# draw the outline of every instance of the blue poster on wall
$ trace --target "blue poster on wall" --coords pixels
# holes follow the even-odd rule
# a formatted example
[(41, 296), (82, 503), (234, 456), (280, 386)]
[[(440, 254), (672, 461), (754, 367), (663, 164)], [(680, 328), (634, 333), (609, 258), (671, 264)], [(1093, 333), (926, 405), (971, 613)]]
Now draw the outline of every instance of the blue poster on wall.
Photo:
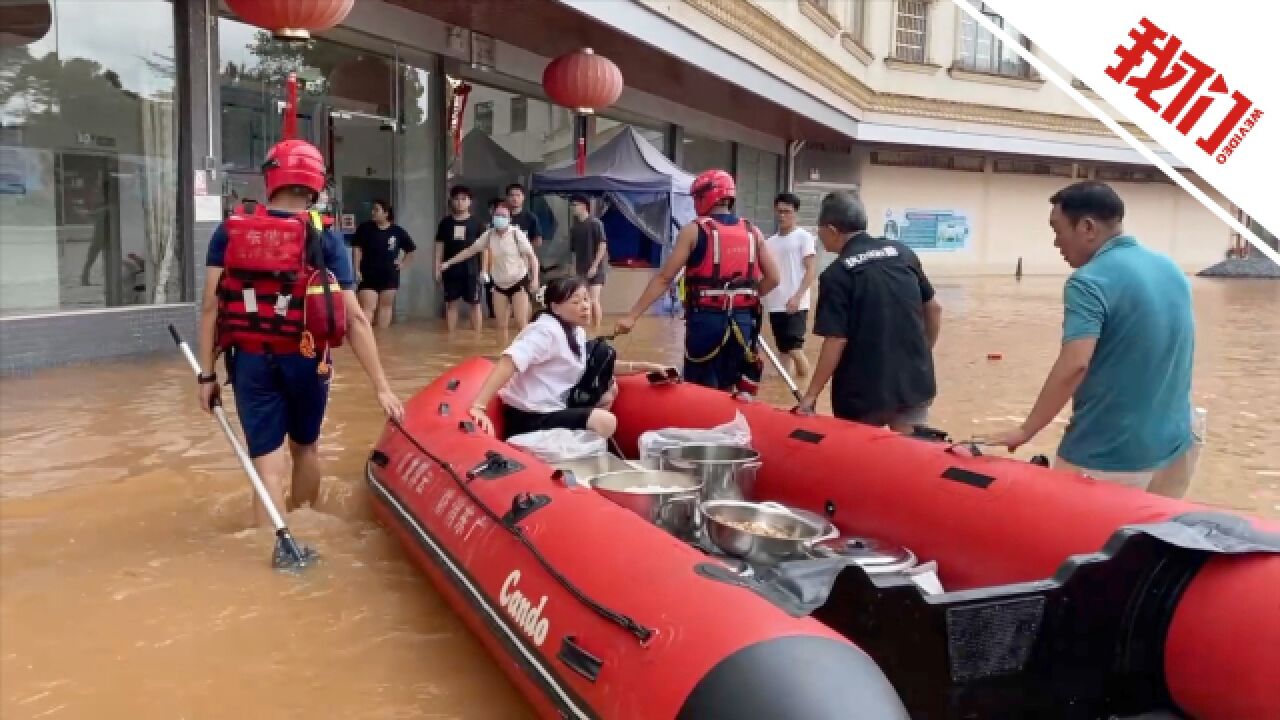
[(971, 233), (971, 222), (966, 213), (956, 210), (908, 209), (900, 213), (890, 209), (885, 212), (883, 235), (888, 239), (897, 240), (917, 251), (950, 251), (966, 249)]

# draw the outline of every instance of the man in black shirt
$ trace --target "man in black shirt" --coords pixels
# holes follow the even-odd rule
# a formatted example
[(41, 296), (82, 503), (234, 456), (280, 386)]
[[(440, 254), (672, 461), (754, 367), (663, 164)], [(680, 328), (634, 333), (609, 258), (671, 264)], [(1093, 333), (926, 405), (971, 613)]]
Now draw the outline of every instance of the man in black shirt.
[(542, 236), (540, 223), (537, 217), (524, 207), (526, 192), (524, 186), (518, 183), (514, 183), (505, 188), (507, 203), (511, 210), (513, 224), (521, 228), (533, 247), (538, 249), (542, 244)]
[(446, 325), (449, 333), (456, 329), (459, 301), (465, 301), (470, 305), (472, 325), (477, 332), (481, 332), (483, 321), (480, 286), (480, 257), (472, 257), (442, 273), (441, 269), (442, 263), (470, 247), (484, 231), (485, 225), (482, 220), (471, 215), (470, 210), (472, 198), (469, 188), (458, 185), (451, 190), (450, 197), (452, 214), (441, 219), (435, 239), (435, 274), (443, 289), (446, 306)]
[(825, 338), (815, 372), (798, 412), (811, 413), (826, 382), (832, 380), (832, 408), (836, 417), (908, 433), (926, 422), (928, 409), (937, 392), (932, 354), (940, 329), (941, 307), (914, 251), (898, 241), (868, 235), (866, 211), (857, 197), (844, 191), (826, 195), (820, 207), (818, 237), (827, 250), (840, 255), (820, 276), (814, 333)]
[(569, 232), (570, 249), (574, 256), (576, 274), (587, 280), (591, 298), (592, 310), (591, 326), (599, 328), (603, 320), (603, 314), (601, 296), (607, 273), (607, 241), (603, 224), (599, 219), (592, 216), (590, 212), (590, 201), (585, 195), (573, 195), (570, 200), (570, 212), (575, 221)]

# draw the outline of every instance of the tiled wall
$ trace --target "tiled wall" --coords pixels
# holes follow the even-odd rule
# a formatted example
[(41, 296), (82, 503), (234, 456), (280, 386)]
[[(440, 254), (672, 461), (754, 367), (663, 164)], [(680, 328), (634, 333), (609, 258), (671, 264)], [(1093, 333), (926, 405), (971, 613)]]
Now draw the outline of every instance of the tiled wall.
[(123, 357), (161, 351), (177, 353), (167, 328), (171, 322), (190, 343), (195, 328), (196, 310), (192, 304), (181, 304), (53, 315), (0, 319), (0, 376), (28, 373), (36, 369), (85, 363), (95, 360)]

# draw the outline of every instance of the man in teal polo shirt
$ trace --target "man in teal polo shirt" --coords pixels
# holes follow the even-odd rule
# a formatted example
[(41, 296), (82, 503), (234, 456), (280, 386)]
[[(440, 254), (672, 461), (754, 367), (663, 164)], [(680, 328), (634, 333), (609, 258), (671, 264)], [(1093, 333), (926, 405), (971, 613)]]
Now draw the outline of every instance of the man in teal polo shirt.
[(1190, 285), (1181, 269), (1167, 256), (1148, 249), (1123, 230), (1124, 203), (1112, 188), (1102, 182), (1086, 181), (1071, 185), (1051, 196), (1050, 224), (1055, 234), (1055, 245), (1074, 271), (1064, 287), (1064, 327), (1061, 351), (1028, 418), (1020, 427), (1000, 436), (998, 442), (1012, 450), (1026, 443), (1053, 420), (1070, 397), (1074, 399), (1073, 413), (1058, 451), (1055, 467), (1176, 497), (1185, 492), (1194, 463), (1190, 391), (1194, 346), (1194, 325)]

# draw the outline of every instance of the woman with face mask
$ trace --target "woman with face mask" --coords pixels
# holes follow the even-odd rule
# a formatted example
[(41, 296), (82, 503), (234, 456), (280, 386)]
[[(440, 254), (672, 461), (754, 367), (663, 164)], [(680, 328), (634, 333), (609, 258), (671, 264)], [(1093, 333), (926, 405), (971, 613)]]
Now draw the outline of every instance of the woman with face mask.
[[(616, 418), (608, 409), (617, 393), (616, 382), (595, 407), (570, 407), (568, 400), (571, 390), (580, 382), (586, 370), (586, 336), (583, 328), (591, 321), (591, 298), (586, 280), (578, 277), (552, 279), (545, 291), (546, 306), (504, 352), (478, 392), (469, 414), (485, 434), (494, 434), (494, 426), (488, 414), (489, 403), (496, 394), (502, 402), (503, 436), (507, 437), (556, 428), (590, 430), (607, 439), (613, 435), (617, 425)], [(625, 375), (667, 370), (663, 365), (641, 362), (617, 362), (614, 375)]]
[(495, 208), (490, 229), (481, 235), (472, 245), (442, 264), (442, 271), (488, 249), (489, 255), (489, 274), (494, 285), (493, 301), (504, 344), (508, 341), (511, 311), (514, 306), (518, 330), (523, 330), (529, 321), (531, 305), (529, 288), (538, 286), (538, 264), (533, 248), (522, 230), (513, 224), (509, 206), (504, 203)]

